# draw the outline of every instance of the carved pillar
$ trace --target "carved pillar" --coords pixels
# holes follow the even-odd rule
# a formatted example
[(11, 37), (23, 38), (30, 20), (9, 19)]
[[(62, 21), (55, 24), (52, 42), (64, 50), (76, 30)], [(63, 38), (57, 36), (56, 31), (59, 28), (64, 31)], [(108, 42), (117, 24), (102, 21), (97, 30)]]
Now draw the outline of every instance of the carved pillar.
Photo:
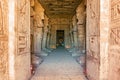
[(42, 28), (44, 27), (43, 23), (44, 15), (44, 10), (40, 4), (37, 0), (35, 0), (35, 4), (34, 9), (35, 13), (34, 20), (34, 53), (37, 53), (35, 54), (39, 56), (43, 54), (41, 52), (41, 48), (42, 44), (41, 46), (42, 42), (41, 44), (43, 32)]
[(73, 38), (73, 34), (72, 29), (73, 29), (72, 22), (70, 22), (70, 31), (71, 43), (71, 48), (73, 48), (74, 42)]
[(44, 28), (43, 29), (44, 33), (43, 34), (42, 47), (42, 53), (47, 54), (45, 55), (49, 54), (46, 52), (51, 52), (51, 51), (47, 49), (47, 39), (48, 27), (48, 18), (45, 14), (44, 24)]
[(78, 50), (78, 28), (77, 23), (76, 14), (73, 18), (73, 31), (72, 29), (73, 34), (74, 46), (74, 48), (72, 56), (79, 56), (79, 53), (77, 52)]
[(41, 47), (42, 35), (42, 28), (41, 28), (34, 26), (34, 53), (38, 55), (42, 54), (41, 53)]
[(51, 28), (51, 37), (50, 44), (50, 48), (55, 49), (56, 49), (56, 25), (53, 24)]
[(47, 39), (47, 48), (50, 49), (50, 39), (51, 31), (50, 33), (51, 28), (50, 24), (48, 28)]
[(70, 29), (69, 30), (69, 25), (65, 25), (65, 34), (64, 32), (65, 36), (65, 48), (67, 49), (71, 48), (70, 41), (70, 37), (69, 33)]
[(86, 20), (85, 22), (86, 18), (86, 14), (84, 13), (86, 13), (85, 8), (85, 4), (83, 0), (82, 2), (78, 7), (76, 11), (77, 18), (78, 20), (77, 24), (78, 28), (78, 40), (80, 53), (85, 53), (85, 43), (86, 31), (85, 33), (86, 29), (85, 31), (86, 27), (85, 29), (86, 25)]

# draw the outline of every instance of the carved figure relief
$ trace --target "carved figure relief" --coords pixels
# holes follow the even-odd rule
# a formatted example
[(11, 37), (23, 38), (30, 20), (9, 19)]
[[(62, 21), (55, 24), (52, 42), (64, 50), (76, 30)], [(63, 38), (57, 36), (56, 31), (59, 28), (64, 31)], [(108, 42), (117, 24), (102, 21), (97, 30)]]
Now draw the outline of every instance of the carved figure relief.
[(117, 28), (113, 28), (111, 29), (110, 38), (110, 44), (113, 45), (120, 45), (120, 28), (119, 27)]
[(120, 1), (118, 2), (119, 1), (112, 3), (111, 8), (111, 17), (112, 21), (115, 20), (116, 20), (120, 19)]

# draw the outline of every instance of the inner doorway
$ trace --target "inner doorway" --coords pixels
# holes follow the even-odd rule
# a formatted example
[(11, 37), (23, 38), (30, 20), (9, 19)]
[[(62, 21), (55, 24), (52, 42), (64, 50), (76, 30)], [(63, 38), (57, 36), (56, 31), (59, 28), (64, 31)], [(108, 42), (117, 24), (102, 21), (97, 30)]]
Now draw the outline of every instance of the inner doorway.
[(56, 42), (57, 48), (59, 46), (63, 46), (64, 48), (64, 30), (57, 30), (56, 33)]

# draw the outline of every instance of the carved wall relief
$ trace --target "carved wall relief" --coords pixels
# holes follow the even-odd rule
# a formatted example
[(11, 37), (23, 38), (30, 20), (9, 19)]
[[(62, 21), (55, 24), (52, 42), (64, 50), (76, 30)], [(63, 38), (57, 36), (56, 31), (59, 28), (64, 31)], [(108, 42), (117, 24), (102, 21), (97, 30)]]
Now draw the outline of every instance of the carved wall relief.
[(21, 33), (19, 33), (18, 40), (18, 54), (21, 54), (27, 52), (27, 38), (25, 34)]
[(112, 21), (116, 21), (120, 19), (120, 1), (119, 0), (115, 2), (112, 2), (111, 9), (111, 17)]
[(118, 28), (113, 28), (111, 29), (110, 38), (111, 36), (110, 43), (112, 45), (120, 45), (120, 27), (116, 27)]
[(109, 44), (110, 42), (109, 47), (109, 73), (108, 71), (109, 75), (109, 78), (107, 79), (112, 80), (119, 80), (120, 78), (119, 74), (120, 76), (120, 62), (119, 64), (120, 58), (120, 25), (119, 27), (120, 23), (120, 0), (111, 0), (111, 24), (110, 33)]
[(28, 26), (29, 22), (28, 21), (30, 18), (29, 19), (30, 15), (29, 17), (27, 10), (28, 12), (28, 2), (29, 4), (28, 0), (19, 0), (18, 3), (20, 3), (16, 6), (18, 6), (17, 11), (17, 16), (18, 14), (17, 19), (17, 28), (18, 32), (17, 37), (18, 35), (17, 41), (18, 39), (18, 46), (17, 44), (18, 49), (16, 50), (18, 50), (18, 54), (23, 54), (28, 52), (29, 44), (28, 37), (29, 39), (29, 24)]

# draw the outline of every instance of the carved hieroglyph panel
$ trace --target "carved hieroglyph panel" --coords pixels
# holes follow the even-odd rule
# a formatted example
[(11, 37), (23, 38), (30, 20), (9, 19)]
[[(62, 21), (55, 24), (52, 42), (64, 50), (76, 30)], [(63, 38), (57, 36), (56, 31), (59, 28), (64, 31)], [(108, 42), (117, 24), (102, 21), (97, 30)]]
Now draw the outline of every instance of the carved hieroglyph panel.
[(28, 52), (29, 48), (29, 38), (28, 40), (29, 36), (29, 27), (30, 29), (29, 22), (29, 18), (30, 20), (29, 16), (30, 17), (28, 13), (29, 13), (29, 7), (28, 9), (29, 5), (28, 7), (29, 3), (29, 0), (18, 0), (17, 3), (18, 1), (17, 8), (17, 25), (18, 35), (17, 33), (18, 38), (17, 36), (18, 42), (16, 43), (18, 43), (17, 47), (18, 47), (17, 51), (18, 49), (18, 54), (23, 54)]
[(111, 0), (111, 25), (110, 34), (109, 43), (110, 41), (109, 48), (109, 71), (108, 74), (109, 72), (109, 76), (108, 80), (119, 80), (120, 78), (120, 25), (119, 27), (120, 23), (120, 0)]
[(88, 12), (87, 17), (87, 22), (88, 32), (87, 30), (88, 35), (99, 35), (100, 28), (99, 27), (99, 13), (100, 15), (99, 11), (99, 7), (98, 4), (99, 6), (99, 1), (97, 0), (88, 0), (87, 7), (88, 5), (87, 14)]
[(120, 27), (116, 27), (118, 28), (113, 28), (111, 29), (110, 38), (111, 36), (110, 43), (112, 45), (120, 45)]
[(116, 2), (112, 2), (111, 9), (111, 17), (112, 21), (115, 21), (120, 20), (120, 1), (118, 0), (114, 1)]

